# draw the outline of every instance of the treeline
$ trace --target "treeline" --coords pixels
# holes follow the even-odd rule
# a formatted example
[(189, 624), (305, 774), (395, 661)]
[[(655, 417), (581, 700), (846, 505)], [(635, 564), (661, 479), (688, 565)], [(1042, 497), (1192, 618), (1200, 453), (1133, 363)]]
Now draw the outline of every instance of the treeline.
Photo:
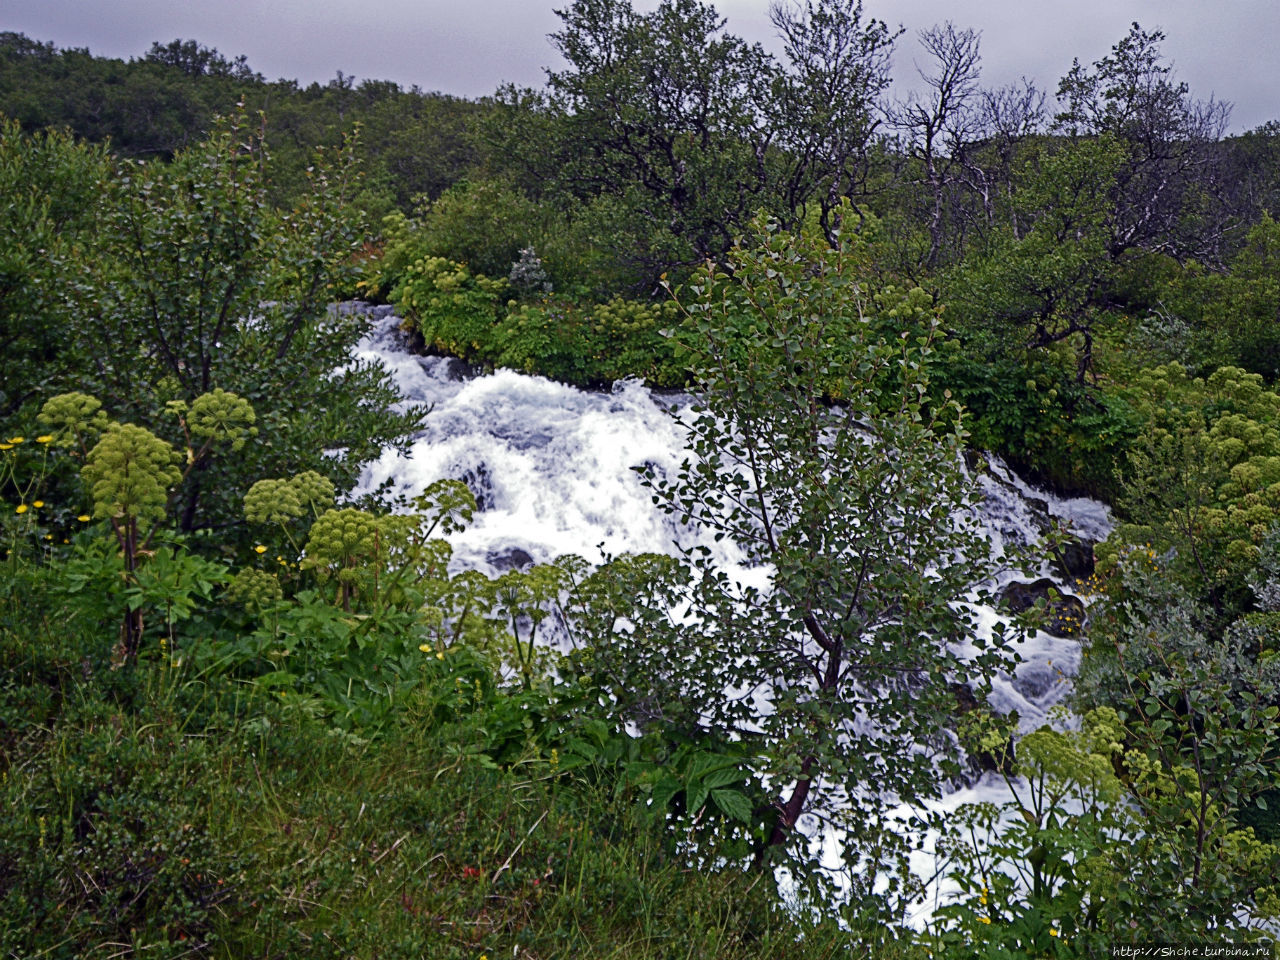
[(129, 61), (93, 56), (87, 49), (60, 49), (16, 33), (0, 33), (0, 113), (18, 121), (25, 130), (64, 129), (87, 141), (110, 144), (114, 153), (131, 159), (170, 159), (176, 152), (204, 140), (216, 115), (230, 115), (240, 102), (251, 115), (262, 114), (265, 140), (274, 160), (272, 199), (287, 207), (305, 191), (305, 171), (317, 146), (338, 147), (356, 123), (361, 127), (369, 179), (361, 204), (377, 216), (396, 208), (408, 211), (418, 196), (435, 198), (476, 164), (478, 156), (467, 131), (472, 120), (486, 108), (481, 104), (443, 94), (403, 89), (395, 83), (344, 76), (340, 71), (326, 84), (267, 79), (252, 70), (243, 57), (231, 59), (190, 39), (155, 44), (143, 55)]

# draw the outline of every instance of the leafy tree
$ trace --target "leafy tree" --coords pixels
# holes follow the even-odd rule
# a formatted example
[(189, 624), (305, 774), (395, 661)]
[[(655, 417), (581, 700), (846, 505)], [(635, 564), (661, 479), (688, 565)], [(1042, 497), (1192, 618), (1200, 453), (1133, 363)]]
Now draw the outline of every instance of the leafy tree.
[(629, 196), (632, 209), (653, 205), (648, 216), (671, 235), (661, 249), (637, 252), (659, 272), (670, 264), (693, 263), (729, 245), (743, 194), (751, 206), (758, 204), (766, 175), (756, 156), (766, 148), (760, 124), (773, 67), (761, 49), (723, 32), (724, 20), (709, 6), (694, 0), (664, 0), (652, 14), (635, 13), (629, 0), (579, 0), (559, 13), (565, 26), (551, 37), (569, 69), (548, 74), (549, 93), (564, 122), (554, 163), (563, 164), (562, 182), (579, 195), (589, 196), (601, 190)]
[(784, 44), (785, 68), (778, 76), (770, 115), (772, 147), (777, 150), (780, 169), (776, 182), (782, 208), (795, 217), (809, 202), (817, 202), (820, 223), (830, 239), (834, 239), (834, 215), (844, 199), (864, 193), (871, 161), (869, 148), (880, 125), (879, 99), (889, 85), (888, 58), (898, 35), (882, 21), (863, 19), (862, 0), (806, 0), (770, 4), (770, 18)]
[(785, 63), (724, 30), (725, 20), (702, 0), (663, 0), (652, 13), (637, 13), (630, 0), (577, 0), (559, 13), (564, 27), (551, 36), (568, 68), (549, 72), (546, 93), (508, 89), (501, 96), (503, 110), (488, 128), (496, 162), (514, 165), (518, 179), (570, 212), (575, 201), (586, 205), (583, 213), (608, 229), (602, 235), (634, 268), (635, 286), (648, 289), (668, 270), (686, 272), (706, 257), (723, 254), (760, 208), (797, 223), (807, 203), (817, 199), (821, 221), (828, 227), (841, 197), (864, 177), (867, 146), (877, 125), (874, 100), (887, 84), (887, 53), (894, 37), (881, 21), (863, 20), (860, 0), (810, 0), (799, 6), (776, 4), (771, 14), (785, 41)]
[(154, 42), (145, 57), (146, 61), (174, 67), (191, 77), (211, 76), (232, 77), (242, 80), (262, 80), (261, 75), (253, 72), (247, 65), (247, 58), (242, 55), (230, 61), (215, 49), (206, 47), (194, 40), (176, 39), (168, 44)]
[(995, 332), (1002, 353), (1009, 351), (1009, 338), (1026, 349), (1039, 349), (1066, 342), (1074, 348), (1077, 381), (1082, 383), (1092, 367), (1094, 340), (1099, 324), (1106, 319), (1108, 284), (1114, 270), (1108, 247), (1112, 214), (1112, 195), (1124, 150), (1110, 136), (1046, 147), (1026, 163), (1022, 183), (1011, 204), (1014, 225), (993, 233), (985, 245), (949, 275), (944, 295), (965, 321)]
[(341, 490), (350, 488), (362, 464), (415, 428), (422, 411), (392, 412), (398, 395), (383, 369), (374, 363), (352, 359), (350, 350), (364, 329), (360, 319), (331, 312), (330, 305), (348, 282), (352, 254), (360, 241), (359, 222), (346, 203), (359, 177), (352, 147), (321, 161), (314, 171), (309, 194), (292, 213), (276, 215), (266, 201), (267, 155), (241, 114), (223, 122), (210, 138), (164, 165), (125, 164), (108, 186), (101, 219), (103, 239), (81, 275), (70, 310), (70, 334), (93, 346), (92, 361), (80, 375), (115, 415), (172, 437), (174, 428), (165, 408), (192, 404), (196, 397), (219, 388), (239, 394), (259, 411), (259, 437), (234, 455), (207, 459), (184, 486), (178, 514), (183, 531), (239, 522), (239, 499), (253, 479), (310, 468), (332, 478)]
[(83, 353), (85, 345), (65, 333), (60, 290), (70, 280), (74, 262), (95, 229), (94, 215), (99, 182), (109, 171), (104, 150), (81, 143), (62, 133), (22, 134), (16, 121), (0, 119), (0, 224), (0, 356), (0, 416), (8, 416), (44, 390)]
[(1219, 152), (1213, 149), (1227, 123), (1231, 106), (1225, 102), (1193, 100), (1186, 83), (1176, 82), (1160, 51), (1162, 31), (1147, 32), (1134, 22), (1126, 36), (1113, 46), (1110, 54), (1086, 69), (1077, 60), (1059, 85), (1058, 96), (1062, 109), (1055, 119), (1056, 129), (1073, 137), (1096, 137), (1108, 134), (1125, 147), (1124, 161), (1117, 172), (1113, 217), (1109, 221), (1108, 254), (1114, 258), (1135, 247), (1183, 256), (1219, 259), (1225, 223), (1206, 214), (1207, 200), (1220, 182), (1217, 164)]
[(1222, 272), (1193, 268), (1176, 275), (1164, 290), (1167, 309), (1189, 325), (1189, 359), (1206, 366), (1236, 365), (1273, 381), (1280, 377), (1280, 268), (1280, 225), (1267, 214), (1249, 230), (1243, 245)]
[[(847, 233), (833, 249), (818, 235), (793, 236), (763, 221), (753, 242), (697, 276), (679, 296), (687, 315), (676, 337), (695, 373), (699, 405), (687, 419), (689, 455), (674, 477), (646, 473), (657, 500), (676, 520), (710, 532), (739, 552), (740, 568), (720, 568), (703, 546), (684, 550), (686, 578), (659, 563), (636, 566), (632, 580), (637, 612), (601, 625), (591, 667), (611, 680), (610, 691), (638, 720), (748, 739), (767, 757), (766, 771), (777, 792), (764, 845), (804, 856), (804, 839), (793, 831), (801, 815), (836, 816), (847, 837), (849, 862), (868, 856), (855, 880), (858, 892), (872, 899), (879, 859), (867, 851), (888, 845), (887, 806), (936, 794), (945, 769), (946, 719), (954, 713), (957, 682), (978, 686), (1002, 658), (1002, 637), (978, 640), (964, 599), (991, 568), (991, 545), (962, 519), (972, 488), (959, 459), (964, 435), (955, 406), (928, 394), (928, 371), (938, 319), (923, 291), (867, 290), (865, 254)], [(817, 883), (818, 871), (805, 871), (801, 881)]]

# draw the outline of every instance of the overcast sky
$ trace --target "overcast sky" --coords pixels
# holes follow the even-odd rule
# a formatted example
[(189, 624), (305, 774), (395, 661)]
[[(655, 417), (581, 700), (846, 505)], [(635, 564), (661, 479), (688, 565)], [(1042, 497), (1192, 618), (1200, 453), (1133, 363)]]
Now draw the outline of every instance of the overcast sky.
[[(231, 57), (245, 54), (251, 67), (268, 77), (325, 82), (339, 71), (363, 79), (382, 79), (468, 97), (490, 95), (502, 82), (540, 86), (544, 67), (557, 65), (546, 35), (560, 24), (552, 10), (569, 0), (0, 0), (0, 30), (15, 31), (64, 47), (87, 47), (96, 55), (129, 58), (143, 55), (154, 41), (194, 39)], [(946, 20), (981, 31), (985, 83), (995, 87), (1026, 74), (1051, 93), (1075, 57), (1088, 64), (1102, 57), (1136, 19), (1146, 30), (1161, 29), (1168, 35), (1163, 51), (1197, 98), (1215, 97), (1233, 102), (1232, 131), (1249, 129), (1280, 116), (1280, 0), (864, 0), (865, 13), (908, 29), (895, 50), (895, 77), (914, 77), (916, 31)], [(768, 0), (722, 0), (714, 5), (728, 20), (728, 31), (772, 47), (772, 30), (766, 15)], [(636, 0), (637, 9), (653, 9), (658, 0)]]

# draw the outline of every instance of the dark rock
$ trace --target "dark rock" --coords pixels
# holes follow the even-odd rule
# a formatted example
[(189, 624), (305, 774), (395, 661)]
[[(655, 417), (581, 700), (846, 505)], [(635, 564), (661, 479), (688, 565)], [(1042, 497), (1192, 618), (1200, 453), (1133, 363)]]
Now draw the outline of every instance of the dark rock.
[(432, 373), (437, 379), (452, 382), (460, 382), (473, 378), (475, 373), (471, 366), (458, 358), (452, 357), (441, 357), (433, 368)]
[(1091, 541), (1073, 539), (1062, 544), (1055, 552), (1053, 559), (1054, 565), (1066, 578), (1079, 581), (1087, 579), (1093, 575), (1095, 568), (1094, 545)]
[(1001, 592), (1001, 601), (1009, 611), (1016, 614), (1029, 610), (1042, 601), (1044, 605), (1044, 615), (1038, 626), (1046, 632), (1059, 637), (1076, 637), (1081, 635), (1085, 619), (1085, 607), (1077, 597), (1061, 592), (1050, 578), (1042, 578), (1031, 583), (1021, 582), (1011, 582)]
[(534, 558), (526, 551), (516, 546), (505, 550), (492, 551), (486, 555), (486, 560), (496, 571), (504, 571), (513, 569), (522, 570), (534, 564)]
[(1042, 498), (1024, 495), (1022, 499), (1027, 506), (1031, 521), (1042, 536), (1049, 533), (1053, 526), (1048, 501)]

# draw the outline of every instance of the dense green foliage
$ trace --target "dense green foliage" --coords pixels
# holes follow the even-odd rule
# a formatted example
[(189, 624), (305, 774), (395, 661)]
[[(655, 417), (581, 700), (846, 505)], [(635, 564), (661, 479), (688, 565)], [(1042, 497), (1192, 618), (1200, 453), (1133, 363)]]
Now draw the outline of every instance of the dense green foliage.
[(15, 121), (0, 120), (0, 193), (5, 199), (0, 208), (0, 316), (6, 318), (0, 332), (4, 361), (0, 366), (0, 415), (8, 416), (55, 383), (82, 353), (65, 333), (61, 288), (74, 280), (73, 263), (96, 232), (94, 217), (97, 185), (109, 168), (106, 151), (79, 142), (62, 133), (43, 132), (31, 137), (24, 136)]
[(266, 111), (264, 136), (277, 165), (270, 193), (275, 203), (290, 207), (307, 188), (306, 173), (316, 147), (337, 148), (354, 123), (362, 125), (370, 174), (360, 198), (370, 211), (381, 216), (395, 207), (408, 211), (419, 194), (437, 197), (475, 162), (478, 153), (465, 134), (469, 123), (485, 110), (482, 105), (442, 94), (426, 93), (377, 79), (357, 83), (339, 71), (331, 82), (303, 87), (291, 80), (268, 81), (249, 67), (243, 57), (231, 59), (192, 40), (155, 43), (144, 55), (129, 61), (95, 57), (86, 49), (62, 49), (13, 33), (0, 33), (0, 113), (19, 122), (24, 130), (67, 129), (81, 139), (109, 144), (122, 156), (139, 159), (167, 158), (202, 141), (212, 128), (215, 116), (231, 114), (240, 103), (253, 115)]
[[(242, 114), (223, 120), (207, 140), (179, 153), (167, 164), (122, 161), (113, 169), (102, 155), (56, 135), (25, 138), (11, 128), (0, 146), (11, 172), (41, 165), (42, 176), (32, 176), (31, 214), (25, 216), (38, 239), (49, 233), (49, 247), (37, 258), (16, 221), (3, 240), (13, 295), (0, 304), (0, 319), (10, 335), (5, 404), (13, 412), (24, 400), (27, 418), (48, 394), (71, 387), (88, 389), (109, 414), (147, 429), (179, 448), (205, 449), (173, 509), (184, 531), (239, 527), (239, 491), (256, 477), (285, 470), (317, 470), (349, 490), (362, 464), (415, 429), (422, 411), (391, 412), (398, 397), (382, 369), (349, 356), (364, 328), (361, 319), (334, 313), (329, 305), (354, 282), (353, 254), (363, 242), (359, 216), (349, 202), (360, 181), (354, 143), (317, 159), (305, 196), (289, 211), (274, 210), (267, 200), (270, 160)], [(218, 398), (234, 395), (252, 408), (253, 437), (210, 446), (239, 415)], [(74, 215), (60, 206), (69, 199), (83, 205)]]
[[(193, 540), (161, 524), (165, 490), (183, 482), (169, 447), (140, 426), (104, 423), (92, 401), (78, 394), (51, 401), (47, 410), (59, 433), (4, 443), (2, 481), (23, 503), (2, 517), (7, 549), (0, 599), (0, 760), (7, 803), (15, 815), (0, 834), (0, 941), (10, 953), (73, 957), (121, 949), (171, 956), (239, 956), (304, 950), (316, 956), (473, 956), (519, 949), (559, 956), (825, 956), (849, 937), (829, 920), (808, 922), (783, 910), (770, 883), (743, 870), (743, 833), (753, 827), (762, 787), (743, 747), (671, 728), (635, 736), (598, 708), (603, 689), (570, 669), (555, 680), (532, 632), (584, 566), (573, 559), (495, 578), (447, 574), (448, 536), (470, 520), (475, 501), (460, 482), (437, 483), (414, 502), (415, 513), (390, 515), (332, 506), (333, 485), (313, 472), (255, 483), (243, 498), (247, 519), (290, 544), (274, 557), (262, 543), (233, 570), (196, 554)], [(42, 498), (60, 459), (76, 457), (61, 441), (97, 434), (78, 496), (99, 502), (73, 535), (51, 544), (63, 512)], [(152, 549), (133, 551), (143, 520)]]
[[(882, 103), (894, 33), (851, 0), (776, 5), (779, 57), (741, 40), (700, 0), (665, 0), (643, 14), (627, 0), (572, 0), (552, 41), (565, 60), (542, 90), (505, 90), (482, 104), (344, 77), (302, 89), (186, 40), (126, 63), (0, 34), (0, 446), (4, 578), (0, 578), (0, 786), (13, 819), (0, 834), (0, 947), (12, 955), (399, 956), (821, 957), (852, 949), (951, 957), (1100, 956), (1115, 942), (1253, 937), (1280, 912), (1280, 717), (1280, 349), (1275, 126), (1224, 141), (1225, 106), (1193, 98), (1137, 23), (1101, 60), (1071, 67), (1051, 112), (1034, 86), (983, 90), (977, 34), (948, 24), (923, 31), (923, 89), (902, 103)], [(392, 303), (425, 349), (595, 387), (626, 377), (697, 390), (685, 466), (647, 482), (676, 520), (728, 539), (751, 572), (739, 579), (704, 554), (619, 556), (594, 568), (575, 556), (490, 578), (451, 571), (449, 538), (477, 509), (461, 483), (441, 482), (398, 511), (348, 498), (361, 464), (420, 427), (379, 367), (350, 358), (364, 321), (329, 307), (357, 290)], [(1073, 724), (1046, 726), (1007, 751), (1010, 728), (980, 704), (1005, 640), (978, 641), (966, 601), (991, 570), (988, 545), (953, 519), (972, 488), (959, 459), (963, 444), (996, 451), (1059, 489), (1105, 496), (1119, 521), (1097, 555)], [(888, 808), (937, 793), (957, 733), (973, 755), (1005, 755), (1010, 802), (902, 825)], [(900, 865), (926, 825), (953, 890), (923, 932), (898, 924), (919, 884)], [(806, 814), (835, 825), (846, 842), (842, 899), (794, 826)], [(574, 637), (570, 656), (543, 643), (552, 628)]]

